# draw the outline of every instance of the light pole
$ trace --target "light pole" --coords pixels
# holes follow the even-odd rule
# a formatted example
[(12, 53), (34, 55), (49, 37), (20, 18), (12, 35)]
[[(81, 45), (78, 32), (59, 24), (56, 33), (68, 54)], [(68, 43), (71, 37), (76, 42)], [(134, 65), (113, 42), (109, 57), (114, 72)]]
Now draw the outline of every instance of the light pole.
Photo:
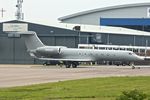
[(147, 56), (147, 52), (148, 40), (146, 40), (145, 52), (145, 58)]

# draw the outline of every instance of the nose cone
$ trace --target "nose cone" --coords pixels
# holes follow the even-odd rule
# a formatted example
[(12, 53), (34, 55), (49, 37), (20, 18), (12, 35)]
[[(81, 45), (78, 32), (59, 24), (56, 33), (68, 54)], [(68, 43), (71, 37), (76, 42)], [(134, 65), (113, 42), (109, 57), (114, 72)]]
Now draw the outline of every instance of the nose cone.
[(139, 56), (133, 52), (128, 52), (129, 58), (127, 58), (133, 61), (140, 61), (144, 60), (144, 58), (140, 56)]
[(144, 60), (144, 57), (139, 56), (135, 54), (134, 56), (138, 59), (137, 60), (141, 61)]

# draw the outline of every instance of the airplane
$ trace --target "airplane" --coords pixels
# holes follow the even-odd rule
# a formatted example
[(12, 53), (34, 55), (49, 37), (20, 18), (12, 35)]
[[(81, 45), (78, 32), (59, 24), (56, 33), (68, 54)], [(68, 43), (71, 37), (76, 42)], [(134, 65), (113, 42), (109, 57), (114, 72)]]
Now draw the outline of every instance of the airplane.
[(24, 39), (26, 47), (27, 47), (27, 51), (28, 51), (31, 57), (41, 60), (48, 61), (62, 61), (66, 67), (66, 68), (70, 68), (71, 67), (76, 68), (79, 64), (79, 62), (86, 62), (103, 61), (124, 61), (131, 62), (131, 65), (133, 69), (135, 68), (134, 63), (136, 61), (144, 61), (145, 59), (146, 58), (137, 55), (133, 52), (132, 51), (114, 50), (100, 50), (86, 49), (72, 48), (68, 48), (64, 46), (50, 46), (44, 45), (38, 37), (36, 33), (37, 32), (32, 31), (29, 31), (25, 32), (11, 32), (11, 34), (20, 34), (23, 39)]

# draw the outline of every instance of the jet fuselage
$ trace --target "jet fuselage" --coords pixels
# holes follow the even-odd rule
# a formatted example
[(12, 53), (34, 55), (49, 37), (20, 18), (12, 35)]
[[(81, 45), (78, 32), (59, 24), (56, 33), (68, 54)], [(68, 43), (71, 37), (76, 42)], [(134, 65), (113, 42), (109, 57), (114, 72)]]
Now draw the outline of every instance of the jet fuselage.
[(60, 59), (76, 59), (75, 61), (77, 61), (77, 59), (82, 59), (83, 60), (85, 59), (86, 62), (86, 59), (93, 61), (138, 61), (143, 60), (142, 58), (131, 51), (115, 50), (102, 50), (86, 49), (69, 48), (65, 47), (59, 47), (55, 46), (57, 47), (49, 46), (43, 46), (45, 47), (36, 48), (38, 49), (34, 50), (34, 55), (39, 58), (43, 58)]

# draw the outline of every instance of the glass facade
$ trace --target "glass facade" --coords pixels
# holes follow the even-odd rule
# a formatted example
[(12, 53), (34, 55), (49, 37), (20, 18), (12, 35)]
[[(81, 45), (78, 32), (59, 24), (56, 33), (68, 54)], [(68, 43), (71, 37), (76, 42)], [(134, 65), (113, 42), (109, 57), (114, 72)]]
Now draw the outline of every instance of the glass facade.
[(100, 25), (105, 26), (114, 26), (127, 28), (139, 30), (143, 31), (147, 31), (150, 32), (150, 18), (100, 18)]

